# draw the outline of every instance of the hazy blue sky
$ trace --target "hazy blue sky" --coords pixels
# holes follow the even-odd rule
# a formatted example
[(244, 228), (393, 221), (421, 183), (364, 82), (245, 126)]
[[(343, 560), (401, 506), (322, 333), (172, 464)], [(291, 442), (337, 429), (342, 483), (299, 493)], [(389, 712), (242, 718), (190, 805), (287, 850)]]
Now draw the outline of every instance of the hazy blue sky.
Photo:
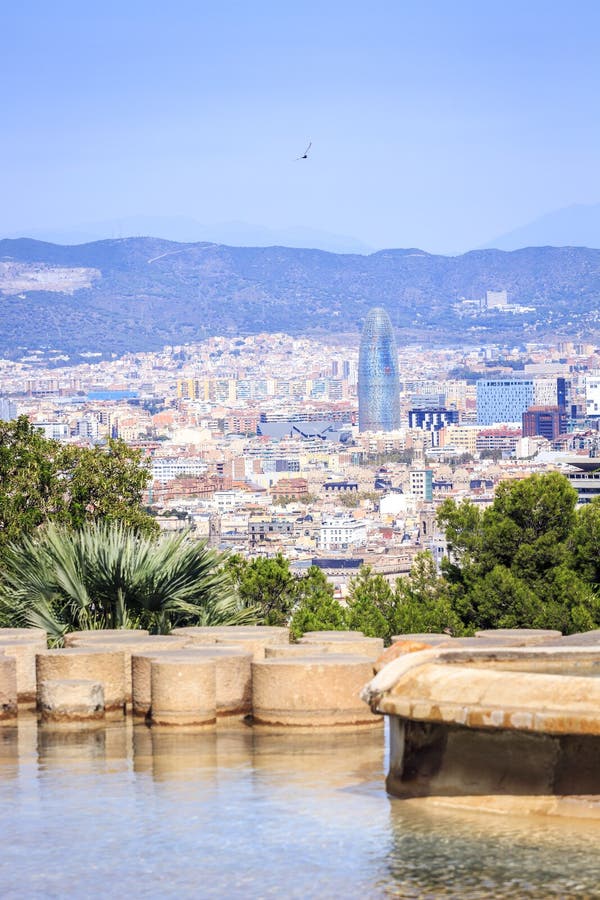
[[(435, 252), (470, 248), (559, 206), (600, 202), (600, 63), (599, 58), (600, 2), (476, 2), (279, 0), (170, 2), (6, 0), (0, 13), (1, 134), (0, 145), (0, 234), (36, 227), (66, 225), (138, 214), (191, 216), (208, 224), (236, 219), (269, 226), (302, 225), (355, 236), (372, 246), (418, 246)], [(309, 139), (314, 145), (309, 161), (294, 162)]]

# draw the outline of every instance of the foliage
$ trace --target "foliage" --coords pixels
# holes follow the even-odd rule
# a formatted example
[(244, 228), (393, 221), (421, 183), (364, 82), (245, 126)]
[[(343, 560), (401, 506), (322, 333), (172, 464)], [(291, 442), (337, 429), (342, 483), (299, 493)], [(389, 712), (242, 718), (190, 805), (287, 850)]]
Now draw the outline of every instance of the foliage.
[(220, 556), (182, 535), (157, 538), (142, 536), (119, 522), (87, 523), (77, 530), (51, 523), (36, 533), (8, 546), (0, 579), (0, 620), (3, 625), (43, 627), (53, 641), (59, 642), (67, 631), (80, 629), (146, 627), (157, 633), (167, 633), (174, 625), (235, 624), (255, 621), (254, 610), (242, 606), (232, 592), (229, 579), (222, 569)]
[(297, 598), (296, 579), (290, 569), (290, 561), (278, 553), (274, 558), (259, 557), (249, 560), (237, 555), (230, 556), (226, 561), (225, 568), (243, 605), (256, 608), (261, 622), (266, 625), (277, 626), (287, 625), (293, 610)]
[(462, 634), (464, 630), (460, 618), (452, 608), (448, 595), (446, 582), (438, 576), (433, 558), (430, 553), (425, 552), (416, 555), (409, 575), (397, 579), (393, 589), (382, 575), (373, 573), (369, 567), (362, 567), (358, 575), (350, 582), (347, 613), (348, 628), (362, 630), (365, 634), (381, 637), (388, 643), (395, 634), (407, 633), (440, 632), (447, 628), (455, 634)]
[(321, 569), (315, 566), (311, 566), (306, 575), (297, 580), (297, 604), (290, 623), (293, 638), (297, 638), (307, 631), (332, 630), (346, 630), (347, 624), (344, 609), (334, 597), (333, 592), (333, 587)]
[(587, 507), (576, 510), (577, 494), (561, 474), (550, 472), (499, 485), (493, 504), (483, 512), (469, 500), (459, 504), (447, 499), (439, 510), (438, 520), (445, 529), (448, 543), (449, 558), (443, 562), (443, 572), (449, 586), (448, 595), (454, 610), (468, 629), (503, 627), (540, 627), (553, 628), (569, 633), (600, 624), (598, 593), (600, 570), (597, 551), (600, 547), (600, 506), (596, 500)]
[(157, 525), (141, 506), (142, 493), (150, 475), (149, 470), (141, 465), (141, 454), (120, 441), (110, 441), (106, 448), (82, 448), (47, 439), (22, 415), (14, 422), (0, 421), (0, 552), (9, 542), (31, 533), (45, 522), (53, 521), (77, 528), (87, 522), (103, 520), (125, 523), (143, 534), (157, 533)]

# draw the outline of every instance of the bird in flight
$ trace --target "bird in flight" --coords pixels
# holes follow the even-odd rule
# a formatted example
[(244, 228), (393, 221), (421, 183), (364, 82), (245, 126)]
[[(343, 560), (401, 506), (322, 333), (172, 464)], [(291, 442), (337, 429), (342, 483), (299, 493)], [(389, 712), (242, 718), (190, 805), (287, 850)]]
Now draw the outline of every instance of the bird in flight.
[(312, 145), (312, 141), (311, 143), (310, 141), (303, 155), (297, 158), (296, 157), (296, 161), (303, 159), (307, 159), (309, 151)]

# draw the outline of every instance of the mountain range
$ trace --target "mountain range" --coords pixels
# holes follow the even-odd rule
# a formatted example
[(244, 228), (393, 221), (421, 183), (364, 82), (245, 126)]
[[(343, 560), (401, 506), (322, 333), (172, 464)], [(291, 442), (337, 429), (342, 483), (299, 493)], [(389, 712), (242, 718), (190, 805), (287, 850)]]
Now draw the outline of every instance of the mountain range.
[(483, 247), (507, 250), (513, 250), (525, 247), (544, 246), (565, 247), (563, 246), (600, 247), (600, 205), (576, 204), (552, 211), (518, 228), (497, 237), (486, 243)]
[[(25, 238), (0, 240), (0, 354), (13, 358), (35, 348), (57, 349), (71, 355), (83, 352), (124, 353), (195, 341), (214, 334), (229, 335), (278, 331), (325, 336), (352, 335), (355, 340), (368, 309), (379, 304), (387, 309), (401, 341), (444, 344), (484, 343), (494, 341), (521, 342), (552, 334), (593, 336), (599, 328), (600, 249), (533, 247), (515, 251), (481, 250), (454, 257), (436, 256), (417, 249), (386, 250), (364, 256), (285, 247), (244, 248), (205, 243), (181, 243), (137, 236), (66, 247)], [(482, 298), (487, 290), (507, 290), (510, 302), (528, 308), (518, 314), (470, 311), (461, 301)]]

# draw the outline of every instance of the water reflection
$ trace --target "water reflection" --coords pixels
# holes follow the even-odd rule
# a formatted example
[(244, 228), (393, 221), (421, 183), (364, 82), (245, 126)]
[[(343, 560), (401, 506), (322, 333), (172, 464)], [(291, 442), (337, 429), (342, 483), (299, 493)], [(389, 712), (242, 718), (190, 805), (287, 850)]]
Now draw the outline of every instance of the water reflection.
[(6, 836), (0, 856), (0, 894), (4, 897), (107, 896), (115, 892), (134, 897), (462, 897), (596, 897), (600, 871), (595, 855), (600, 828), (587, 823), (535, 819), (519, 820), (428, 808), (422, 804), (391, 799), (383, 792), (384, 750), (382, 733), (275, 734), (232, 723), (213, 732), (188, 733), (115, 723), (85, 731), (40, 725), (31, 717), (0, 730), (0, 832)]

